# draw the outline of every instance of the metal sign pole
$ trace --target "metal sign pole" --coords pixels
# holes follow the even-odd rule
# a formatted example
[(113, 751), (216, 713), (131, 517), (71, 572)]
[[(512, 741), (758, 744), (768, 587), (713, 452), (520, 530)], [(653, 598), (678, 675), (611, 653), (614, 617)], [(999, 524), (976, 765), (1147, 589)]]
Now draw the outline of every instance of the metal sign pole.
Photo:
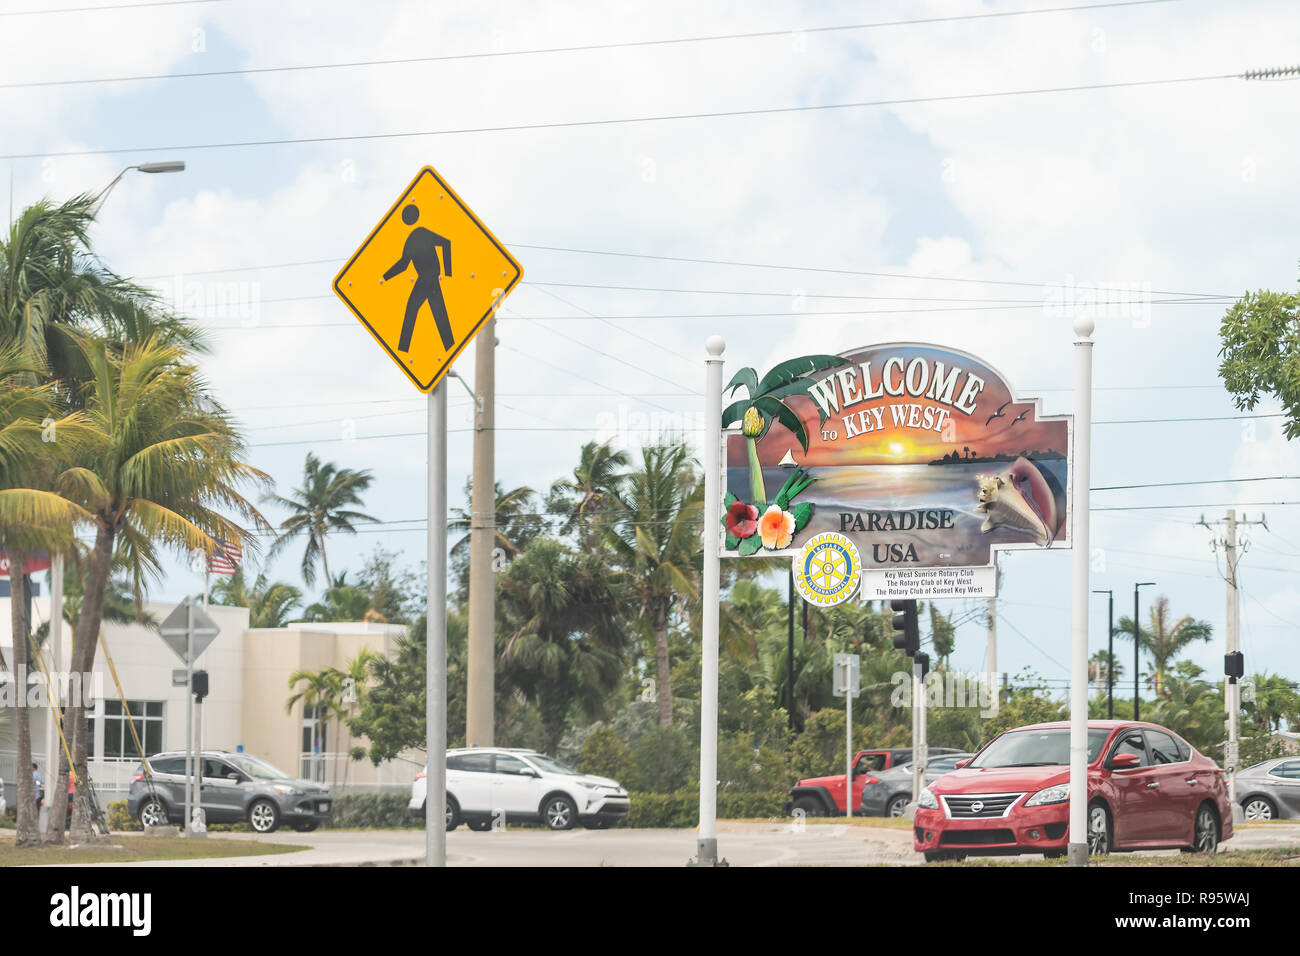
[(428, 456), (427, 492), (428, 502), (427, 554), (426, 701), (426, 867), (446, 866), (446, 624), (447, 498), (446, 487), (447, 465), (446, 429), (447, 413), (445, 378), (429, 393), (427, 434)]
[(193, 804), (193, 777), (195, 772), (193, 747), (194, 733), (193, 690), (193, 631), (194, 627), (192, 598), (186, 597), (185, 602), (187, 614), (186, 657), (186, 748), (187, 754), (185, 796), (185, 812), (183, 824), (183, 835), (187, 837), (191, 835), (191, 827)]
[(920, 676), (920, 664), (913, 659), (913, 665), (912, 686), (913, 690), (912, 705), (912, 800), (913, 804), (919, 799), (920, 791), (920, 776), (918, 768), (921, 758), (920, 709), (922, 705), (923, 687)]
[(851, 818), (853, 814), (852, 801), (853, 797), (852, 756), (853, 752), (852, 737), (852, 670), (851, 661), (846, 657), (843, 662), (844, 668), (843, 688), (845, 692), (846, 706), (846, 771), (845, 775), (846, 787), (845, 801), (846, 805), (846, 817)]
[(1075, 446), (1072, 545), (1072, 607), (1070, 735), (1068, 863), (1072, 866), (1088, 866), (1087, 800), (1088, 654), (1090, 436), (1092, 376), (1092, 334), (1095, 324), (1091, 318), (1081, 317), (1075, 320)]

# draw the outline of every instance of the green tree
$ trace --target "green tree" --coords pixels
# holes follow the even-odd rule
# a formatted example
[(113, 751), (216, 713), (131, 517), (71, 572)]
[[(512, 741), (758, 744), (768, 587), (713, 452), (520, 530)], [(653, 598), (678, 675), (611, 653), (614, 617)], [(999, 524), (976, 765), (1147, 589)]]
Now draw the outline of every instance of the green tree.
[(332, 585), (324, 592), (323, 600), (310, 605), (303, 611), (303, 619), (307, 621), (358, 621), (367, 620), (371, 607), (371, 596), (363, 588), (347, 583), (347, 572), (343, 572), (333, 580)]
[[(229, 512), (265, 527), (265, 520), (238, 489), (245, 483), (267, 481), (266, 475), (242, 461), (244, 444), (227, 412), (215, 403), (183, 349), (154, 338), (111, 350), (105, 342), (77, 334), (76, 341), (89, 373), (79, 396), (84, 406), (85, 440), (73, 466), (61, 474), (55, 488), (88, 514), (93, 543), (87, 556), (85, 593), (74, 633), (73, 671), (85, 673), (92, 671), (108, 585), (116, 560), (131, 570), (137, 593), (144, 577), (161, 575), (159, 545), (186, 555), (196, 550), (212, 555), (220, 539), (251, 549), (253, 542), (246, 531), (222, 512)], [(85, 788), (88, 747), (85, 709), (75, 702), (65, 716), (73, 732), (75, 770), (79, 789)], [(72, 822), (73, 839), (88, 840), (91, 832), (82, 807), (89, 801), (77, 799)]]
[(304, 582), (310, 587), (315, 583), (317, 562), (321, 564), (327, 584), (332, 581), (326, 550), (326, 537), (331, 532), (356, 533), (355, 523), (377, 521), (369, 515), (351, 509), (362, 505), (362, 495), (374, 480), (370, 470), (339, 469), (333, 463), (323, 463), (313, 454), (309, 453), (305, 461), (302, 487), (294, 490), (289, 497), (270, 494), (263, 500), (277, 504), (291, 513), (280, 525), (280, 534), (269, 549), (268, 558), (273, 558), (299, 536), (306, 536), (306, 542), (301, 567)]
[(294, 609), (301, 606), (302, 593), (298, 588), (283, 582), (268, 580), (264, 572), (258, 574), (252, 587), (248, 587), (244, 576), (245, 570), (241, 565), (233, 575), (221, 577), (211, 588), (210, 599), (213, 604), (249, 608), (249, 628), (282, 628), (291, 620)]
[(608, 699), (622, 677), (628, 640), (618, 616), (618, 601), (606, 566), (597, 554), (570, 550), (553, 538), (540, 538), (533, 541), (498, 579), (498, 615), (501, 629), (510, 636), (500, 656), (500, 680), (539, 709), (547, 752), (555, 753), (571, 712), (591, 720), (604, 716)]
[(385, 622), (393, 624), (406, 624), (425, 611), (424, 586), (416, 574), (410, 570), (397, 568), (398, 553), (377, 546), (366, 559), (363, 567), (357, 576), (357, 586), (369, 595), (371, 609)]
[(1017, 676), (1015, 688), (1002, 696), (997, 714), (986, 721), (982, 728), (981, 746), (1004, 731), (1025, 725), (1064, 720), (1068, 715), (1068, 708), (1066, 704), (1053, 698), (1047, 686), (1032, 673), (1023, 672)]
[(690, 603), (699, 597), (696, 580), (703, 498), (703, 482), (696, 479), (688, 447), (683, 442), (644, 447), (641, 466), (629, 474), (612, 507), (604, 538), (612, 553), (614, 566), (621, 574), (627, 596), (637, 609), (639, 623), (653, 638), (656, 655), (656, 686), (661, 726), (671, 725), (673, 704), (668, 635), (674, 617), (686, 613)]
[(1281, 403), (1286, 416), (1282, 430), (1289, 441), (1300, 437), (1300, 295), (1261, 290), (1247, 295), (1232, 306), (1223, 317), (1220, 327), (1221, 351), (1220, 375), (1238, 410), (1253, 411), (1263, 396), (1272, 396)]
[[(1198, 621), (1188, 615), (1173, 621), (1169, 612), (1168, 599), (1162, 595), (1151, 605), (1149, 627), (1138, 629), (1138, 646), (1152, 658), (1155, 669), (1155, 692), (1158, 698), (1164, 694), (1163, 678), (1171, 663), (1185, 647), (1195, 642), (1208, 642), (1212, 634), (1211, 625), (1205, 621)], [(1132, 640), (1134, 628), (1132, 618), (1124, 617), (1115, 625), (1114, 636)]]
[[(337, 717), (336, 705), (341, 689), (337, 670), (328, 667), (317, 671), (297, 668), (288, 679), (288, 688), (293, 692), (286, 701), (286, 714), (292, 715), (296, 706), (301, 705), (304, 718), (310, 711), (319, 725), (328, 727), (329, 721)], [(317, 763), (313, 768), (313, 775), (319, 774), (321, 768)]]
[(690, 740), (682, 729), (674, 726), (659, 726), (649, 730), (635, 741), (632, 747), (632, 762), (628, 771), (627, 788), (639, 791), (655, 793), (669, 793), (688, 787), (695, 778), (693, 770), (698, 764), (698, 757)]
[(578, 463), (570, 475), (553, 482), (550, 495), (548, 510), (563, 510), (567, 513), (559, 533), (566, 534), (576, 533), (579, 542), (585, 547), (591, 541), (593, 524), (609, 503), (615, 499), (625, 476), (623, 470), (628, 467), (630, 460), (626, 452), (613, 449), (609, 443), (585, 442)]
[(1243, 702), (1243, 707), (1257, 724), (1268, 732), (1279, 729), (1286, 730), (1300, 722), (1300, 695), (1297, 691), (1298, 685), (1279, 675), (1256, 674), (1251, 679), (1254, 689), (1254, 701)]
[(581, 773), (602, 776), (622, 782), (626, 781), (632, 757), (631, 749), (624, 742), (621, 736), (611, 727), (602, 724), (596, 726), (587, 736), (582, 745), (577, 767)]

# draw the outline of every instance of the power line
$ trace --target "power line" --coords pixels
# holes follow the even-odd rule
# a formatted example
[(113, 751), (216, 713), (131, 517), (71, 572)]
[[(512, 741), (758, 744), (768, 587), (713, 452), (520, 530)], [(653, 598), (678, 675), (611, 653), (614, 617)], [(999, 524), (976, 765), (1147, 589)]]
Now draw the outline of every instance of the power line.
[[(72, 7), (31, 10), (0, 11), (0, 17), (31, 16), (74, 13), (129, 10), (141, 8), (184, 6), (203, 3), (228, 2), (228, 0), (146, 0), (146, 2), (92, 6)], [(38, 83), (32, 85), (52, 85)], [(12, 84), (18, 86), (24, 84)]]
[[(614, 42), (534, 49), (335, 62), (173, 73), (145, 74), (19, 82), (0, 85), (0, 89), (27, 88), (236, 76), (444, 62), (691, 44), (864, 30), (880, 28), (1002, 18), (1017, 16), (1141, 6), (1179, 1), (1175, 0), (1128, 0), (1121, 2), (950, 16), (753, 32)], [(164, 6), (173, 4), (161, 2), (135, 4), (130, 6)], [(18, 11), (16, 15), (44, 12), (73, 12), (65, 11)], [(214, 0), (180, 0), (180, 2), (214, 2)], [(78, 11), (112, 8), (71, 8)]]
[(1174, 504), (1143, 506), (1130, 506), (1090, 508), (1091, 512), (1146, 511), (1153, 510), (1182, 509), (1202, 509), (1224, 507), (1276, 507), (1300, 505), (1300, 502), (1274, 501), (1270, 502), (1235, 502), (1188, 504)]
[(1192, 481), (1162, 482), (1154, 483), (1091, 487), (1089, 491), (1103, 491), (1136, 489), (1162, 487), (1172, 487), (1227, 483), (1239, 483), (1278, 480), (1300, 480), (1300, 476), (1291, 476), (1279, 475), (1242, 478), (1213, 479)]
[[(834, 269), (819, 267), (758, 263), (690, 257), (679, 257), (612, 251), (535, 245), (506, 241), (506, 246), (543, 251), (679, 262), (691, 264), (719, 265), (787, 271), (827, 273), (857, 277), (890, 278), (992, 285), (1004, 285), (1042, 290), (1061, 283), (1036, 282)], [(176, 270), (172, 272), (139, 276), (137, 280), (173, 280), (180, 277), (259, 271), (320, 265), (336, 266), (347, 259), (346, 255), (339, 257), (199, 270)], [(526, 280), (522, 285), (535, 285), (633, 291), (780, 296), (785, 297), (792, 293), (738, 290), (686, 289), (549, 282)], [(1042, 299), (972, 299), (902, 296), (874, 296), (801, 293), (807, 298), (870, 299), (912, 301), (1041, 303)], [(1143, 294), (1176, 296), (1217, 304), (1217, 300), (1234, 300), (1238, 297), (1230, 295), (1143, 289)], [(1089, 286), (1089, 292), (1122, 292), (1131, 297), (1135, 291), (1132, 287)], [(1118, 303), (1107, 302), (1090, 304), (1129, 304), (1131, 299)]]
[(812, 105), (804, 105), (613, 118), (562, 121), (363, 134), (350, 134), (272, 139), (52, 151), (0, 155), (0, 160), (39, 159), (106, 155), (190, 151), (391, 140), (425, 137), (548, 130), (594, 128), (676, 121), (793, 114), (944, 102), (955, 102), (1037, 95), (1162, 86), (1243, 78), (1243, 74), (1207, 74), (1195, 76), (1064, 86)]
[(1265, 419), (1287, 417), (1282, 413), (1265, 413), (1259, 414), (1232, 416), (1189, 417), (1179, 418), (1095, 421), (1091, 424), (1098, 425), (1102, 424), (1111, 425), (1200, 422), (1211, 421), (1233, 421), (1253, 419)]

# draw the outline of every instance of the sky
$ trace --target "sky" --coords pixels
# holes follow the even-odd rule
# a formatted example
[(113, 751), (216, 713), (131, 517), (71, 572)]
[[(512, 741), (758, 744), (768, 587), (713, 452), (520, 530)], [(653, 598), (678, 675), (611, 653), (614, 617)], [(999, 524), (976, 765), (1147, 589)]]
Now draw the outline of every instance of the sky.
[[(1300, 475), (1300, 450), (1272, 417), (1241, 419), (1217, 377), (1218, 324), (1228, 303), (1251, 289), (1292, 290), (1297, 276), (1296, 83), (1234, 79), (1243, 71), (1297, 63), (1300, 10), (1288, 2), (1187, 0), (889, 26), (863, 24), (1023, 11), (1064, 4), (1021, 2), (803, 3), (428, 3), (415, 0), (137, 3), (4, 0), (0, 4), (0, 176), (8, 171), (13, 207), (102, 189), (125, 165), (177, 158), (188, 165), (181, 175), (126, 174), (106, 201), (93, 241), (111, 267), (150, 285), (210, 330), (206, 378), (248, 431), (252, 460), (286, 493), (300, 483), (305, 454), (375, 473), (366, 508), (386, 524), (328, 542), (332, 568), (355, 569), (380, 544), (414, 567), (425, 555), (425, 401), (330, 290), (332, 279), (422, 166), (432, 164), (522, 264), (525, 278), (504, 305), (498, 325), (496, 466), (501, 484), (543, 489), (574, 466), (584, 441), (609, 438), (632, 450), (656, 434), (702, 435), (705, 339), (724, 336), (726, 370), (895, 341), (930, 342), (980, 355), (1047, 415), (1072, 413), (1074, 317), (1095, 319), (1092, 487)], [(1300, 676), (1299, 497), (1293, 480), (1093, 491), (1092, 587), (1115, 591), (1117, 617), (1131, 612), (1134, 580), (1156, 581), (1142, 596), (1168, 595), (1173, 612), (1209, 620), (1217, 637), (1189, 656), (1219, 674), (1226, 607), (1220, 530), (1197, 526), (1235, 506), (1252, 520), (1240, 566), (1242, 643), (1248, 669)], [(1028, 667), (1058, 685), (1069, 678), (1070, 556), (1055, 551), (1004, 556), (997, 664), (1012, 675)], [(459, 505), (471, 458), (470, 396), (450, 383), (449, 505)], [(984, 668), (984, 627), (974, 619), (958, 630), (954, 667)], [(179, 556), (151, 598), (178, 599), (202, 585)], [(1091, 601), (1091, 650), (1105, 646), (1106, 599)], [(292, 548), (268, 569), (293, 581), (300, 552)], [(1062, 88), (1171, 80), (1187, 81), (1073, 91)], [(473, 382), (472, 348), (458, 369)]]

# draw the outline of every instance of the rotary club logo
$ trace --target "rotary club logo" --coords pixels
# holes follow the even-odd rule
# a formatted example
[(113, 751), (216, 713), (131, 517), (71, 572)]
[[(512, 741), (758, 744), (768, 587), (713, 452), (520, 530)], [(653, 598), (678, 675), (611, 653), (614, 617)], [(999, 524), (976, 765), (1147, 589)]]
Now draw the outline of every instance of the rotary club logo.
[(807, 602), (824, 607), (836, 606), (850, 599), (857, 590), (861, 576), (861, 563), (858, 549), (848, 537), (834, 532), (827, 532), (811, 538), (793, 559), (793, 572), (797, 591)]

